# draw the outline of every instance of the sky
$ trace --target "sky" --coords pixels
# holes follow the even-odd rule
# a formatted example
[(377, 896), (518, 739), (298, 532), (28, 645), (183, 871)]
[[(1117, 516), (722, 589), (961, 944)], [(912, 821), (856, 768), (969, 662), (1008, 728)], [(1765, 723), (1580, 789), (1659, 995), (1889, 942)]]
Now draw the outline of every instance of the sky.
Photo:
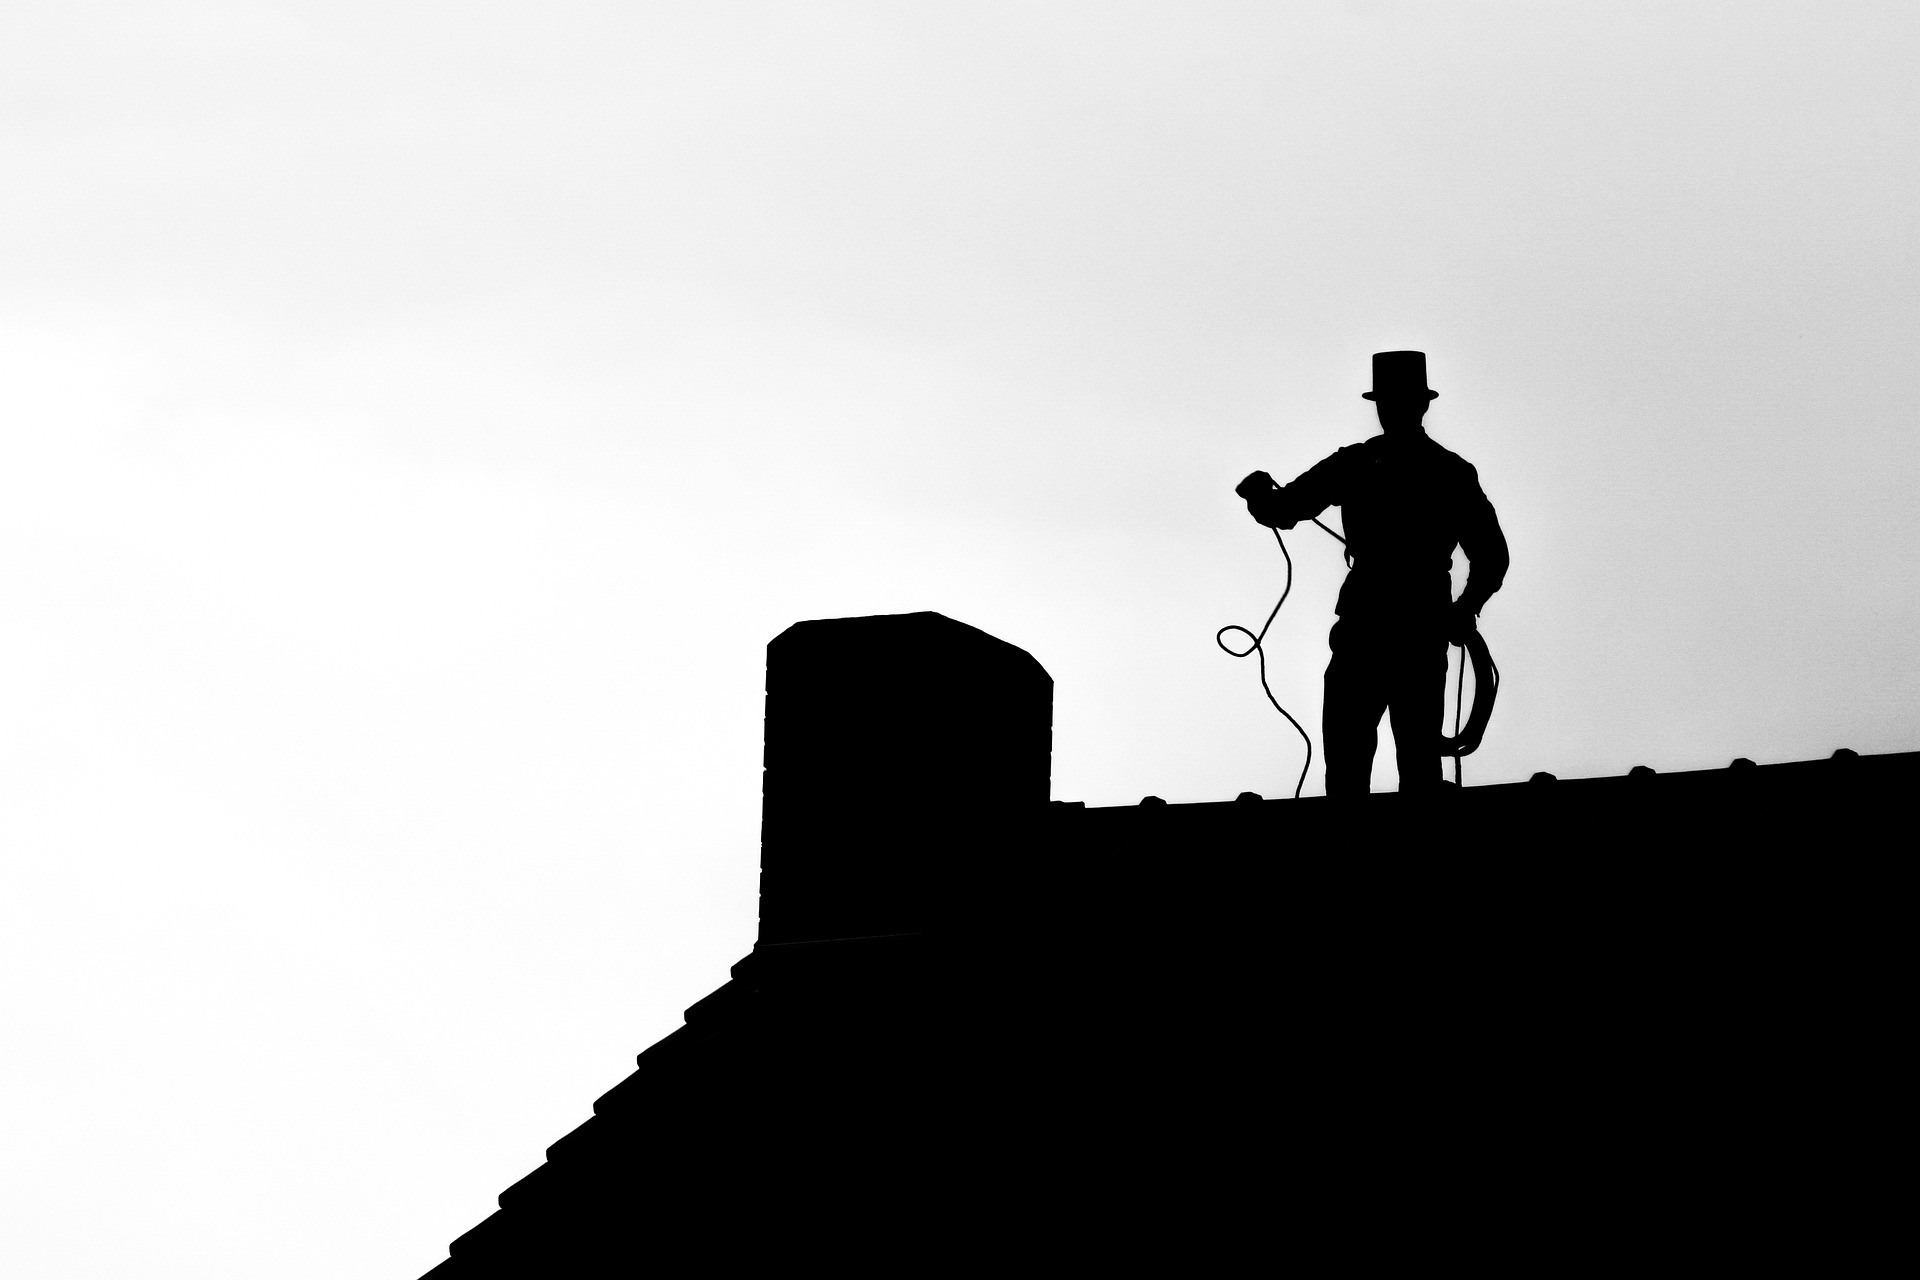
[[(1428, 351), (1434, 438), (1475, 463), (1514, 549), (1511, 575), (1481, 618), (1504, 685), (1468, 784), (1920, 748), (1920, 530), (1914, 517), (1918, 10), (1908, 3), (1061, 3), (700, 3), (16, 0), (0, 11), (0, 1105), (0, 1274), (24, 1277), (411, 1277), (429, 1268), (753, 944), (763, 646), (797, 619), (934, 609), (1030, 650), (1056, 679), (1054, 797), (1104, 805), (1290, 792), (1302, 747), (1213, 633), (1264, 618), (1284, 580), (1278, 551), (1231, 492), (1256, 467), (1284, 479), (1376, 430), (1363, 392), (1373, 350)], [(1269, 643), (1276, 693), (1316, 734), (1339, 547), (1308, 525), (1288, 535), (1298, 577)]]

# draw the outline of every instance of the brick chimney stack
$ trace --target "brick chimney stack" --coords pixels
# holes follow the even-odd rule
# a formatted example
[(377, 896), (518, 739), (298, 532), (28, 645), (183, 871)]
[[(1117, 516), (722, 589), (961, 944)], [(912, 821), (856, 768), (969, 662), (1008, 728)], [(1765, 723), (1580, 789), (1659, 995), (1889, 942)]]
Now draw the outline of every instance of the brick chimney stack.
[(975, 893), (1001, 878), (987, 873), (1024, 843), (1049, 798), (1052, 679), (1027, 652), (936, 612), (800, 622), (768, 646), (759, 941), (768, 944), (924, 932), (969, 911)]

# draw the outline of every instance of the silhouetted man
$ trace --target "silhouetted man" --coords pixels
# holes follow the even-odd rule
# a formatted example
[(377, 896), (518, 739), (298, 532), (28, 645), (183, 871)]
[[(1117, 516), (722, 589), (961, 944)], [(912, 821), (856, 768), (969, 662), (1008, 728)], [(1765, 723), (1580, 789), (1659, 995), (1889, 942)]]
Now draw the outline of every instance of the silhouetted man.
[[(1363, 396), (1374, 401), (1383, 435), (1337, 451), (1285, 487), (1263, 472), (1252, 473), (1237, 488), (1257, 522), (1286, 530), (1336, 504), (1342, 508), (1351, 571), (1339, 594), (1325, 683), (1323, 730), (1328, 795), (1367, 794), (1381, 715), (1390, 711), (1402, 792), (1438, 786), (1448, 642), (1472, 631), (1479, 611), (1501, 585), (1509, 564), (1508, 548), (1494, 509), (1480, 488), (1475, 467), (1426, 436), (1422, 420), (1436, 392), (1428, 390), (1424, 352), (1398, 351), (1373, 355), (1373, 390)], [(1451, 599), (1452, 552), (1457, 545), (1470, 559), (1469, 579), (1458, 601)]]

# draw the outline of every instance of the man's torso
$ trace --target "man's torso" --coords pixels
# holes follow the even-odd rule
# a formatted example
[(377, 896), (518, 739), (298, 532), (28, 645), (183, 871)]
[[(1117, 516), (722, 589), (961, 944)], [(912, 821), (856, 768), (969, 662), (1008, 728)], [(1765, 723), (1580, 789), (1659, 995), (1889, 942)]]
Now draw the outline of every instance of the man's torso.
[(1336, 453), (1335, 499), (1340, 506), (1352, 569), (1342, 589), (1337, 610), (1342, 617), (1357, 620), (1418, 620), (1443, 613), (1451, 599), (1452, 554), (1470, 522), (1486, 504), (1473, 466), (1422, 434), (1407, 439), (1382, 435)]

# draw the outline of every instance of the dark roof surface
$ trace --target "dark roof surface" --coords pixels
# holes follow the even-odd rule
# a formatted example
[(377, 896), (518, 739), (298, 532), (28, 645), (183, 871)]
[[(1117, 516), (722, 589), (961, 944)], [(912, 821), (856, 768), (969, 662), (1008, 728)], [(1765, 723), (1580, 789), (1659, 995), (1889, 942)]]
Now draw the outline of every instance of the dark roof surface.
[[(547, 1163), (500, 1195), (501, 1210), (456, 1241), (431, 1278), (727, 1273), (748, 1268), (904, 1273), (1145, 1267), (1215, 1275), (1340, 1225), (1361, 1239), (1413, 1205), (1474, 1203), (1611, 1248), (1639, 1238), (1678, 1205), (1687, 1229), (1753, 1232), (1756, 1219), (1805, 1222), (1876, 1194), (1868, 1163), (1904, 1072), (1909, 834), (1920, 753), (1471, 788), (1436, 796), (1035, 809), (943, 882), (950, 909), (918, 932), (760, 945), (549, 1152)], [(949, 816), (932, 808), (894, 837), (906, 851)]]

